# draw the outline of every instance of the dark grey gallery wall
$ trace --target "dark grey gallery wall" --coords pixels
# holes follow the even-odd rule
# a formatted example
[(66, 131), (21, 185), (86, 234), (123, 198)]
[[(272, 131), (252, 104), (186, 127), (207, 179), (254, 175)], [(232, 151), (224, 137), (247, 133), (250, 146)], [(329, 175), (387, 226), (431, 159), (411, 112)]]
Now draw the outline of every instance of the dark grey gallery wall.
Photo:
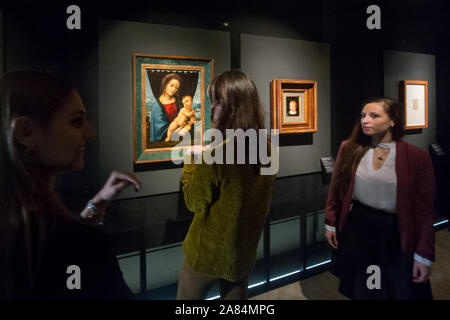
[(436, 142), (436, 84), (435, 59), (435, 55), (385, 50), (383, 55), (384, 67), (384, 96), (390, 97), (395, 99), (399, 99), (399, 84), (401, 80), (415, 80), (428, 81), (428, 128), (416, 130), (408, 130), (405, 135), (404, 140), (424, 149), (428, 150), (428, 144)]
[[(318, 100), (318, 132), (311, 134), (297, 134), (290, 137), (291, 144), (280, 146), (280, 169), (278, 177), (309, 173), (321, 171), (319, 158), (330, 155), (330, 44), (301, 40), (242, 34), (241, 39), (241, 69), (251, 76), (258, 90), (266, 117), (266, 127), (270, 129), (270, 81), (275, 78), (305, 80), (317, 80)], [(304, 137), (312, 135), (312, 139), (301, 139)], [(280, 137), (281, 145), (285, 137)]]
[[(3, 39), (4, 47), (2, 64), (4, 73), (30, 69), (53, 72), (69, 80), (79, 92), (87, 109), (87, 117), (97, 130), (98, 107), (97, 21), (93, 15), (83, 15), (81, 30), (69, 30), (66, 25), (66, 6), (61, 2), (46, 5), (42, 2), (31, 3), (21, 6), (16, 2), (17, 8), (5, 7), (3, 11), (3, 31), (0, 35)], [(98, 146), (96, 140), (91, 140), (86, 143), (85, 167), (82, 171), (64, 173), (57, 176), (55, 188), (73, 212), (78, 212), (85, 204), (99, 189), (98, 176)]]
[(0, 76), (2, 76), (4, 72), (4, 56), (3, 52), (4, 52), (3, 33), (4, 28), (3, 15), (3, 10), (0, 10)]
[[(217, 75), (230, 69), (230, 36), (228, 32), (131, 22), (111, 20), (100, 20), (98, 28), (99, 74), (99, 136), (100, 182), (105, 181), (112, 170), (133, 172), (133, 115), (132, 58), (134, 53), (173, 56), (214, 58), (214, 74)], [(179, 182), (181, 174), (181, 169), (171, 169), (140, 172), (135, 173), (143, 184), (143, 190), (137, 195), (144, 196), (179, 191)], [(130, 189), (121, 193), (120, 198), (136, 197), (136, 193)]]
[[(100, 20), (98, 31), (99, 69), (99, 134), (100, 182), (105, 181), (112, 169), (133, 172), (133, 110), (132, 59), (134, 53), (151, 54), (157, 54), (171, 56), (214, 58), (214, 74), (219, 74), (230, 68), (230, 37), (228, 32), (206, 30), (132, 22), (109, 20)], [(136, 173), (137, 177), (143, 183), (144, 189), (137, 195), (142, 196), (178, 191), (181, 169), (170, 169), (141, 172)], [(136, 197), (136, 193), (130, 189), (121, 193), (120, 198)]]

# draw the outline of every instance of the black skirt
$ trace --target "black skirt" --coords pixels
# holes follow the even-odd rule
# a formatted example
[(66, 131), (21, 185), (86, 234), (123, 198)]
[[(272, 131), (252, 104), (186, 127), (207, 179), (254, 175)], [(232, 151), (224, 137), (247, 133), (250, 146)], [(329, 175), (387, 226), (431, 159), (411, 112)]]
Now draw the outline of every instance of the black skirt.
[(338, 250), (334, 252), (332, 260), (332, 267), (335, 275), (340, 279), (339, 292), (351, 299), (362, 300), (432, 300), (432, 295), (430, 281), (418, 284), (412, 282), (413, 258), (413, 253), (405, 254), (401, 248), (400, 235), (396, 215), (378, 210), (354, 201), (353, 206), (348, 215), (342, 231), (337, 233), (338, 241)]

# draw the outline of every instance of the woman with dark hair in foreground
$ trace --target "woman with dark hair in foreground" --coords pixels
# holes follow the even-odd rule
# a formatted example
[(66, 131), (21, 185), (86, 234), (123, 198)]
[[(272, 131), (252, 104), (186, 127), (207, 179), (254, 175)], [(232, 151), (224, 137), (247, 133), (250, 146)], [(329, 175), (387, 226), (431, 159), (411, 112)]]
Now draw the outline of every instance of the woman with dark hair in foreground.
[(80, 214), (80, 219), (75, 219), (55, 193), (55, 175), (66, 170), (81, 170), (84, 165), (85, 141), (94, 136), (94, 130), (86, 118), (86, 109), (79, 94), (67, 81), (49, 73), (34, 71), (20, 71), (4, 75), (0, 81), (0, 209), (0, 299), (128, 299), (134, 296), (125, 283), (107, 237), (96, 225), (102, 222), (108, 202), (123, 188), (132, 185), (139, 191), (141, 185), (133, 174), (113, 172), (104, 186)]

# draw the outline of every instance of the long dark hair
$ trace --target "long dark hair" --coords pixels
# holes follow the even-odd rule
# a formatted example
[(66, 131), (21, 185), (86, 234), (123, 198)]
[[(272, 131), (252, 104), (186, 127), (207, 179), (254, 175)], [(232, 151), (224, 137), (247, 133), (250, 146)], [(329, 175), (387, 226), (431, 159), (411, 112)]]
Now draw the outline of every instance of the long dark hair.
[[(20, 116), (28, 116), (36, 125), (45, 126), (50, 122), (53, 116), (73, 89), (67, 81), (50, 73), (37, 71), (19, 71), (4, 75), (0, 80), (0, 230), (0, 298), (14, 298), (18, 289), (30, 288), (39, 265), (39, 257), (48, 236), (51, 217), (52, 212), (64, 210), (37, 182), (30, 173), (31, 161), (25, 148), (13, 138), (13, 127), (14, 119)], [(41, 210), (34, 210), (40, 206), (46, 207), (45, 213)], [(50, 210), (49, 206), (58, 208), (60, 210)]]
[[(209, 86), (208, 93), (211, 100), (212, 110), (212, 118), (214, 118), (214, 128), (222, 132), (225, 139), (226, 129), (241, 129), (245, 131), (249, 129), (254, 129), (257, 133), (257, 137), (259, 140), (258, 129), (265, 129), (264, 122), (264, 112), (261, 105), (257, 89), (255, 85), (249, 76), (240, 70), (232, 70), (223, 73), (213, 80)], [(245, 158), (247, 164), (249, 159), (249, 153), (248, 142), (246, 138), (246, 154)], [(260, 166), (259, 159), (256, 166)], [(215, 110), (220, 110), (220, 112), (215, 112)]]
[(214, 127), (224, 133), (226, 129), (241, 129), (246, 130), (251, 128), (256, 130), (260, 129), (264, 129), (264, 112), (261, 105), (257, 89), (250, 77), (240, 70), (232, 70), (223, 73), (213, 80), (209, 86), (208, 91), (212, 107), (220, 105), (222, 110)]
[[(359, 116), (351, 133), (346, 144), (345, 144), (340, 152), (339, 166), (334, 169), (333, 182), (330, 188), (331, 192), (334, 192), (336, 198), (342, 201), (346, 194), (350, 185), (352, 171), (359, 163), (361, 159), (371, 146), (371, 137), (363, 133)], [(394, 122), (394, 126), (390, 128), (393, 140), (398, 142), (404, 135), (404, 121), (403, 108), (401, 103), (393, 99), (387, 98), (377, 98), (367, 100), (363, 103), (361, 109), (366, 105), (370, 103), (380, 103), (390, 118)]]

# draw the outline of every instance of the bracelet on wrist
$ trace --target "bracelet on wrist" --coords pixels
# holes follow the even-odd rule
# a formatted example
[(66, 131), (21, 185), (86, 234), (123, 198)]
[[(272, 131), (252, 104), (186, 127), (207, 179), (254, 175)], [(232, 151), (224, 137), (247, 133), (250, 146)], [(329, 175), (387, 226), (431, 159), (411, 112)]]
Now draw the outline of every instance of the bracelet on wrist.
[(103, 225), (104, 221), (104, 217), (100, 212), (100, 211), (95, 204), (92, 199), (90, 200), (89, 200), (87, 204), (87, 208), (89, 212), (88, 218), (92, 219), (93, 218), (95, 217), (96, 218), (100, 220), (96, 223), (99, 225)]

